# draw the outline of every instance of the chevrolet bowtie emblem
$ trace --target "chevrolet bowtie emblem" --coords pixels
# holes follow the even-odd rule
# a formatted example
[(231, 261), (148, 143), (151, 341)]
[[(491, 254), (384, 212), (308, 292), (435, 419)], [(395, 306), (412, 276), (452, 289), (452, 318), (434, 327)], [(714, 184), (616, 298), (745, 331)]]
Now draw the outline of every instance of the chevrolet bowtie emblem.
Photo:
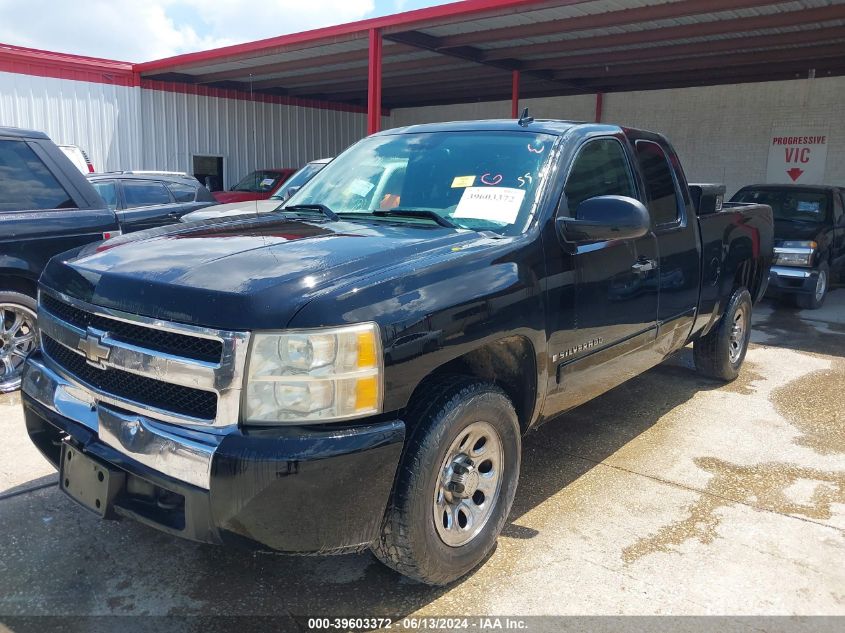
[(84, 353), (89, 364), (97, 367), (104, 368), (103, 362), (109, 359), (111, 347), (104, 345), (101, 337), (105, 335), (89, 328), (84, 337), (79, 340), (78, 349)]

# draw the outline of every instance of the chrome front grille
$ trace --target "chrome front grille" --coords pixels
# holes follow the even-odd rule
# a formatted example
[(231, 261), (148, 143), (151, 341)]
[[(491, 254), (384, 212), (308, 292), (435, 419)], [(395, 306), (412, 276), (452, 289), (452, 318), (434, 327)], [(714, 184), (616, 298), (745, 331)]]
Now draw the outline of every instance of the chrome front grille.
[(39, 299), (38, 327), (41, 335), (41, 349), (47, 360), (64, 376), (92, 394), (94, 399), (167, 422), (200, 428), (233, 426), (238, 422), (240, 394), (249, 333), (213, 330), (147, 318), (106, 309), (48, 291), (41, 291)]

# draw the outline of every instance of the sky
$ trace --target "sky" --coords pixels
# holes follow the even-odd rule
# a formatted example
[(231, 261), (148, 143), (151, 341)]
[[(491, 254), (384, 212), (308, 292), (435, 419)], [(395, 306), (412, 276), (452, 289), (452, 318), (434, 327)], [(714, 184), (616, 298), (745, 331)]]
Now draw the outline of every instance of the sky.
[(440, 4), (447, 4), (446, 0), (78, 0), (0, 0), (0, 43), (131, 62), (139, 62), (270, 37)]

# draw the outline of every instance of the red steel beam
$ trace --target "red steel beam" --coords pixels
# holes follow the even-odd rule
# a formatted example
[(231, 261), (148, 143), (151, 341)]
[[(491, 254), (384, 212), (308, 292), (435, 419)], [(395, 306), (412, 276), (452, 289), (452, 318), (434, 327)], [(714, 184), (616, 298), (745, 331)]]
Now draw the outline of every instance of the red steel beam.
[(369, 64), (367, 106), (368, 110), (368, 134), (373, 134), (381, 130), (382, 92), (382, 31), (378, 28), (372, 28), (369, 32)]
[(487, 50), (483, 54), (483, 59), (488, 60), (519, 58), (549, 53), (583, 52), (588, 50), (612, 47), (654, 43), (691, 38), (811, 24), (818, 25), (827, 21), (845, 19), (845, 4), (810, 9), (803, 9), (782, 13), (725, 20), (716, 20), (691, 24), (628, 32), (577, 38)]
[(488, 43), (492, 41), (509, 41), (530, 37), (632, 24), (711, 13), (780, 4), (777, 0), (685, 0), (681, 1), (561, 19), (469, 32), (440, 38), (439, 47), (446, 48)]
[(596, 98), (595, 109), (595, 118), (594, 116), (595, 123), (599, 123), (602, 121), (604, 92), (597, 92), (595, 98)]

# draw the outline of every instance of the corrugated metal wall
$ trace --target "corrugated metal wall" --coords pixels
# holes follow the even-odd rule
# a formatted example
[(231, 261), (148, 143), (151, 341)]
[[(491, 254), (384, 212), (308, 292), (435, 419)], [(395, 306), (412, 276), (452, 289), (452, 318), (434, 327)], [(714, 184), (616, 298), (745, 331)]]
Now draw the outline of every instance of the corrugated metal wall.
[(146, 168), (192, 171), (192, 155), (223, 156), (227, 188), (252, 169), (274, 167), (298, 167), (310, 160), (334, 155), (366, 135), (366, 115), (361, 113), (184, 93), (160, 90), (142, 89), (140, 124), (144, 141), (140, 160)]
[(101, 171), (123, 169), (136, 165), (141, 146), (138, 128), (135, 123), (138, 119), (139, 89), (105, 83), (67, 80), (15, 73), (0, 72), (0, 125), (34, 129), (46, 132), (57, 144), (76, 144), (86, 151), (97, 169)]
[[(78, 145), (88, 153), (98, 171), (133, 169), (192, 171), (192, 155), (211, 155), (224, 157), (225, 186), (229, 187), (254, 168), (297, 167), (312, 159), (335, 155), (366, 134), (366, 114), (327, 107), (307, 107), (274, 102), (208, 95), (0, 72), (0, 125), (43, 130), (57, 143)], [(389, 126), (389, 117), (383, 117), (384, 124)]]

